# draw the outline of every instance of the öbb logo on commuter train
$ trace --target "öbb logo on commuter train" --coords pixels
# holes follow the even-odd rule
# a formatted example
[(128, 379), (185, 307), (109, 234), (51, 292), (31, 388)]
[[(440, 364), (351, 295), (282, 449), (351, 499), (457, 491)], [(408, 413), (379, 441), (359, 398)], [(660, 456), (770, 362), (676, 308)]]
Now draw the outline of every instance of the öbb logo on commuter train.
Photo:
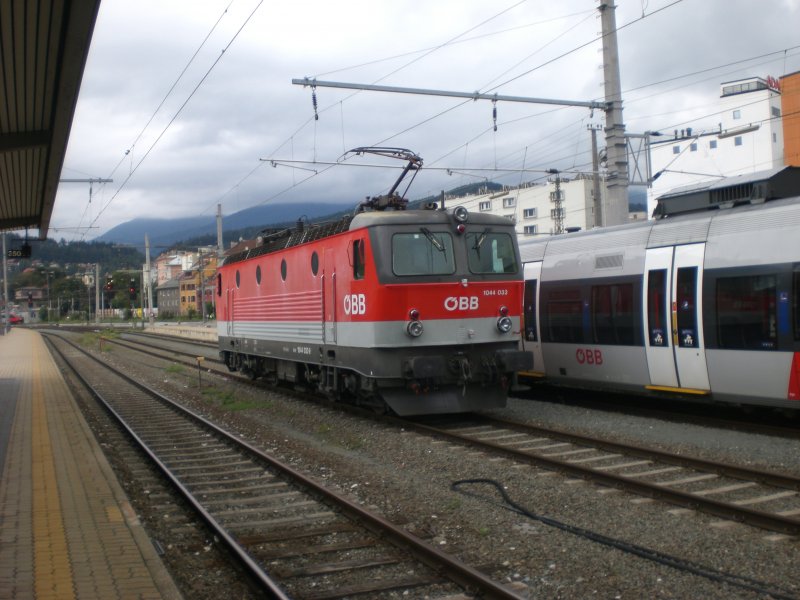
[(460, 310), (458, 311), (478, 310), (479, 300), (477, 296), (464, 296), (452, 297), (452, 296), (445, 299), (444, 304), (444, 308), (448, 311), (453, 311)]
[(599, 349), (585, 348), (587, 349), (580, 348), (576, 350), (576, 359), (579, 364), (598, 365), (603, 365), (603, 358), (602, 351)]
[(362, 315), (366, 314), (366, 299), (365, 294), (349, 294), (344, 296), (344, 310), (346, 315)]

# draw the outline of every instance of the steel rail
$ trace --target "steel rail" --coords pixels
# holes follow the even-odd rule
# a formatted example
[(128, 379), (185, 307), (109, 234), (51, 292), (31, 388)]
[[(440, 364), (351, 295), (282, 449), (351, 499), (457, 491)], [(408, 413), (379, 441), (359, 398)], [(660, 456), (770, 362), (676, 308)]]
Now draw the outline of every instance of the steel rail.
[[(194, 496), (175, 476), (169, 468), (158, 457), (115, 409), (111, 405), (72, 364), (58, 347), (49, 340), (49, 335), (44, 335), (50, 346), (60, 357), (94, 399), (98, 401), (138, 446), (158, 468), (166, 479), (167, 478), (194, 510), (247, 569), (250, 574), (257, 579), (267, 591), (271, 598), (278, 600), (292, 600), (282, 589), (228, 532), (202, 505)], [(113, 372), (117, 375), (122, 375), (118, 371), (87, 353), (70, 341), (58, 336), (64, 342)], [(135, 385), (144, 391), (146, 388), (140, 386), (133, 380), (124, 375), (125, 380)]]
[(668, 488), (662, 485), (648, 483), (620, 475), (615, 475), (553, 458), (529, 453), (494, 443), (476, 439), (468, 435), (450, 432), (436, 427), (397, 419), (406, 427), (411, 427), (429, 434), (504, 455), (514, 460), (537, 465), (547, 469), (563, 472), (584, 479), (593, 481), (606, 486), (633, 492), (639, 495), (656, 499), (680, 506), (694, 509), (723, 518), (743, 523), (764, 529), (791, 535), (800, 535), (800, 520), (755, 510)]
[[(444, 566), (448, 578), (470, 591), (479, 590), (483, 597), (504, 600), (519, 600), (520, 596), (476, 569), (441, 551), (380, 516), (365, 509), (354, 502), (336, 493), (289, 466), (278, 461), (261, 450), (234, 436), (210, 421), (164, 396), (159, 392), (136, 380), (78, 347), (74, 343), (59, 336), (63, 341), (135, 387), (157, 399), (186, 417), (209, 429), (227, 441), (246, 450), (277, 471), (285, 475), (317, 495), (335, 504), (352, 518), (380, 537), (391, 540), (395, 546), (401, 546), (409, 551), (419, 560), (434, 570), (441, 573)], [(235, 546), (234, 552), (247, 558), (248, 567), (252, 559), (226, 532), (223, 539)], [(210, 519), (215, 530), (221, 527), (206, 510), (187, 497), (203, 517)], [(158, 459), (154, 459), (162, 470), (167, 468)], [(182, 493), (191, 494), (178, 482)], [(111, 409), (116, 419), (122, 418)], [(138, 437), (131, 431), (137, 442), (141, 443)], [(79, 375), (80, 381), (85, 382), (84, 378)]]

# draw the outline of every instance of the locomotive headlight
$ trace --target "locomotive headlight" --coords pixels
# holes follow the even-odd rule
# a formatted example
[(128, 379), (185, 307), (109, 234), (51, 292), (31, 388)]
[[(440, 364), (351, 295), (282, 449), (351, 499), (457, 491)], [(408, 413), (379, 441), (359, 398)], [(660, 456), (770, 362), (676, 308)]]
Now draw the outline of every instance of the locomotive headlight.
[(501, 316), (497, 321), (496, 325), (498, 330), (502, 333), (507, 333), (511, 331), (513, 324), (512, 319), (507, 316)]
[(454, 209), (453, 215), (456, 220), (460, 223), (465, 223), (468, 219), (469, 214), (467, 210), (464, 206), (459, 206)]
[(410, 320), (415, 321), (419, 320), (419, 318), (420, 314), (418, 309), (413, 308), (409, 311), (408, 315)]
[(415, 338), (420, 336), (423, 332), (423, 324), (417, 320), (413, 320), (408, 323), (406, 327), (406, 331), (408, 335)]
[(508, 307), (503, 305), (499, 308), (499, 312), (500, 316), (504, 317), (508, 315), (509, 309), (508, 311)]

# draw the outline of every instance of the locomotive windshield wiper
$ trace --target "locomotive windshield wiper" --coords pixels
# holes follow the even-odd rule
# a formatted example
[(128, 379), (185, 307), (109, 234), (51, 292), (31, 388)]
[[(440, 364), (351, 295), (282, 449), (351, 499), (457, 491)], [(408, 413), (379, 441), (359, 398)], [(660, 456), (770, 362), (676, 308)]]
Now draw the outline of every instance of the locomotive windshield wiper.
[(477, 238), (473, 247), (473, 250), (479, 251), (481, 246), (484, 242), (487, 236), (491, 229), (487, 227)]
[(426, 237), (429, 241), (437, 250), (441, 252), (445, 252), (445, 248), (441, 241), (436, 238), (427, 228), (423, 227), (422, 226), (421, 231)]

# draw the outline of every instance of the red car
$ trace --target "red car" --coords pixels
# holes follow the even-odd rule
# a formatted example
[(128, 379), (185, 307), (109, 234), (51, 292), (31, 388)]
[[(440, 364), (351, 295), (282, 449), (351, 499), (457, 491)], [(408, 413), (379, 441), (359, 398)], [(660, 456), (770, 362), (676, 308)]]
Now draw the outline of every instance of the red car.
[[(11, 314), (8, 320), (9, 323), (13, 325), (14, 324), (19, 324), (24, 322), (24, 318), (20, 316), (15, 314)], [(2, 322), (5, 323), (6, 321), (6, 316), (4, 313), (2, 316)]]

